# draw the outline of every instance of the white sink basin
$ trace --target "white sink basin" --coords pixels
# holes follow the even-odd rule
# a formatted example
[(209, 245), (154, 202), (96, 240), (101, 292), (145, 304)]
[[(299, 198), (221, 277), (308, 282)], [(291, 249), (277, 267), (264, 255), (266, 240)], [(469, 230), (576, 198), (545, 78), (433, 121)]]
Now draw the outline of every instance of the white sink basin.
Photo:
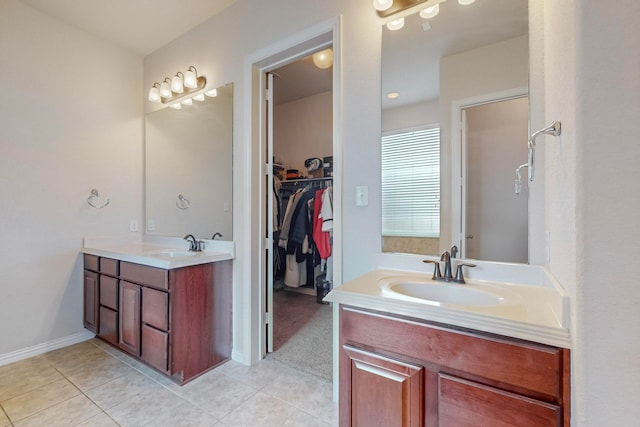
[(521, 303), (521, 297), (504, 289), (485, 284), (481, 285), (475, 284), (463, 284), (402, 277), (381, 279), (379, 283), (383, 296), (410, 301), (419, 302), (434, 305), (448, 305), (482, 307), (492, 307)]

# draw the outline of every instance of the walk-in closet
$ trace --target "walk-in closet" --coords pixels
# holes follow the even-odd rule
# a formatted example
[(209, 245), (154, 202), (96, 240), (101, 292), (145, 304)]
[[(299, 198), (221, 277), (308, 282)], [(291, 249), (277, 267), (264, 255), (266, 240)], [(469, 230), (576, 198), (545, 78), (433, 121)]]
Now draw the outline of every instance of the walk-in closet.
[(273, 239), (273, 264), (270, 272), (273, 294), (273, 333), (272, 352), (269, 356), (299, 369), (332, 380), (332, 308), (321, 300), (332, 289), (333, 275), (332, 264), (333, 200), (332, 49), (324, 48), (310, 55), (272, 71), (273, 115), (272, 137), (273, 141), (273, 220), (270, 226)]

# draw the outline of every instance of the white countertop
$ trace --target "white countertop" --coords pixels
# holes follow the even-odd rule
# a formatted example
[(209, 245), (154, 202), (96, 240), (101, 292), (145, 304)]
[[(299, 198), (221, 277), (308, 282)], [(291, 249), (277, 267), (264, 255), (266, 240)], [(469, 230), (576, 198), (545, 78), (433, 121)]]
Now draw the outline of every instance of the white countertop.
[[(234, 258), (234, 246), (233, 242), (214, 240), (205, 240), (205, 251), (188, 253), (188, 241), (179, 238), (152, 236), (143, 236), (131, 237), (125, 236), (123, 237), (85, 237), (82, 253), (105, 257), (165, 269), (171, 269), (232, 259)], [(170, 256), (168, 252), (176, 252), (178, 255)]]
[[(431, 279), (431, 274), (423, 274), (414, 272), (388, 269), (378, 269), (345, 283), (331, 291), (324, 300), (331, 302), (390, 313), (512, 337), (570, 349), (570, 335), (568, 325), (568, 297), (562, 292), (551, 287), (508, 283), (491, 282), (484, 280), (467, 280), (468, 285), (490, 286), (498, 291), (503, 290), (517, 299), (517, 304), (508, 304), (501, 306), (464, 306), (449, 304), (438, 304), (403, 300), (384, 295), (379, 283), (389, 278), (427, 281)], [(437, 282), (443, 286), (468, 286), (461, 284), (448, 284)]]

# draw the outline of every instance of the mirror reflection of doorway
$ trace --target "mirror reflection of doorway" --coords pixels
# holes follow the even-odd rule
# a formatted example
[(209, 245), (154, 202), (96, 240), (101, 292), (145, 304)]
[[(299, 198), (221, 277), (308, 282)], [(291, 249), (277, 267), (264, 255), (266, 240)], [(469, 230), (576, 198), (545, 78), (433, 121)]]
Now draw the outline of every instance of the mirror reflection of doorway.
[(498, 101), (465, 108), (463, 112), (466, 159), (466, 175), (465, 179), (466, 209), (464, 235), (465, 257), (469, 258), (505, 262), (528, 263), (528, 193), (525, 188), (520, 195), (516, 195), (514, 189), (515, 169), (527, 159), (528, 114), (528, 96), (512, 99)]
[[(269, 72), (273, 98), (271, 123), (273, 175), (273, 220), (270, 224), (273, 237), (273, 268), (269, 271), (272, 300), (271, 333), (267, 334), (269, 357), (331, 381), (333, 367), (332, 356), (332, 308), (321, 302), (323, 294), (319, 287), (331, 287), (332, 277), (326, 251), (319, 251), (315, 229), (324, 223), (315, 221), (326, 192), (333, 190), (332, 160), (333, 152), (333, 99), (331, 66), (320, 68), (309, 55)], [(307, 235), (299, 246), (295, 240), (300, 236), (300, 230)], [(305, 230), (303, 224), (310, 227)]]

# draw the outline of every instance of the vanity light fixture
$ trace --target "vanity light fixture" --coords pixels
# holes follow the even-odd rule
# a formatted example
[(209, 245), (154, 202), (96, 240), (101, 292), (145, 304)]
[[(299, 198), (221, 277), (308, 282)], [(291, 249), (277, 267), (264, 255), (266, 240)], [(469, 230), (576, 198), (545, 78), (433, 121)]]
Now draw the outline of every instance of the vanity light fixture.
[(175, 109), (181, 109), (181, 104), (180, 102), (176, 102), (174, 103), (169, 105), (170, 108)]
[(171, 86), (171, 81), (168, 77), (163, 80), (160, 86), (160, 94), (161, 98), (163, 98), (167, 99), (172, 97)]
[(383, 11), (387, 10), (393, 6), (393, 0), (373, 0), (373, 6), (376, 10)]
[(152, 102), (160, 102), (161, 98), (160, 91), (160, 84), (155, 82), (153, 86), (150, 90), (148, 96), (148, 100)]
[(389, 30), (394, 31), (398, 30), (404, 27), (404, 22), (405, 24), (404, 18), (402, 17), (389, 22), (386, 25)]
[(439, 4), (436, 4), (436, 5), (428, 7), (420, 11), (419, 16), (425, 19), (430, 19), (438, 15), (439, 11)]
[(205, 95), (202, 93), (200, 93), (198, 94), (192, 98), (192, 99), (196, 101), (201, 102), (205, 100)]
[(334, 57), (333, 56), (333, 50), (330, 48), (317, 52), (312, 55), (312, 59), (315, 66), (321, 69), (326, 69), (332, 66)]
[(197, 87), (197, 71), (195, 67), (194, 66), (190, 66), (186, 72), (184, 73), (184, 77), (183, 81), (184, 87), (192, 89)]
[(180, 108), (181, 103), (184, 105), (192, 105), (192, 98), (198, 97), (197, 101), (204, 100), (204, 96), (201, 92), (206, 87), (206, 78), (203, 76), (198, 76), (195, 66), (190, 66), (185, 73), (178, 71), (174, 77), (167, 77), (160, 83), (155, 82), (149, 91), (148, 98), (149, 102), (160, 102), (176, 109)]
[(171, 82), (171, 91), (179, 94), (184, 92), (184, 88), (183, 79), (184, 74), (182, 72), (178, 72), (175, 76), (172, 77)]
[(387, 94), (387, 98), (390, 99), (395, 99), (399, 97), (401, 95), (397, 92), (391, 92)]
[(203, 93), (207, 96), (212, 97), (217, 97), (217, 89), (215, 88), (210, 90)]

